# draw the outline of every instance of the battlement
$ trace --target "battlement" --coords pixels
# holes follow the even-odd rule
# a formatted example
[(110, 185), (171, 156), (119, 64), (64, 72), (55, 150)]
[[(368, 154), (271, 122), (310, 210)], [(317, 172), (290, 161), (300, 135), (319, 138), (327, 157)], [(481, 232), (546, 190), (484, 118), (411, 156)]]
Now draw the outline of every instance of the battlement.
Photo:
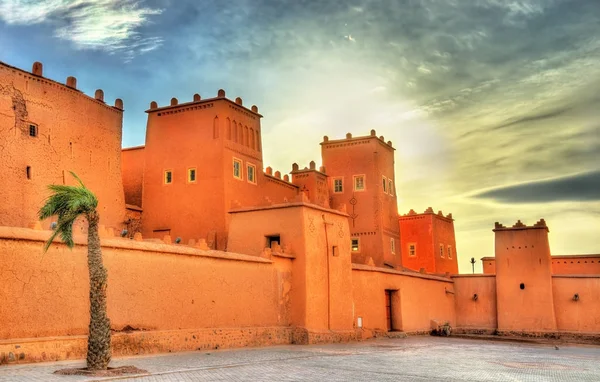
[(311, 171), (317, 172), (325, 176), (326, 176), (326, 170), (324, 166), (320, 166), (318, 171), (316, 168), (316, 162), (314, 161), (309, 162), (309, 167), (304, 167), (304, 169), (300, 169), (298, 164), (297, 163), (293, 163), (292, 165), (292, 169), (291, 174), (297, 174), (307, 172), (313, 172)]
[(77, 79), (72, 76), (68, 76), (64, 84), (48, 78), (43, 77), (43, 64), (40, 62), (34, 62), (32, 66), (32, 71), (28, 72), (22, 69), (12, 66), (0, 61), (0, 70), (4, 70), (11, 71), (16, 74), (32, 81), (39, 82), (53, 87), (57, 87), (62, 90), (66, 91), (70, 91), (107, 108), (116, 112), (122, 112), (124, 111), (122, 99), (117, 98), (115, 101), (114, 106), (107, 105), (104, 100), (104, 93), (102, 89), (97, 89), (95, 92), (94, 97), (89, 96), (77, 89)]
[(503, 231), (515, 230), (536, 229), (545, 229), (548, 233), (549, 230), (544, 219), (543, 218), (534, 224), (535, 225), (528, 226), (519, 220), (511, 227), (507, 227), (498, 222), (495, 222), (495, 226), (492, 232)]
[(325, 148), (330, 148), (337, 147), (360, 144), (368, 143), (375, 139), (379, 142), (385, 147), (393, 151), (395, 149), (392, 144), (392, 141), (386, 141), (384, 136), (376, 137), (376, 130), (371, 130), (370, 135), (364, 136), (353, 137), (351, 133), (347, 133), (345, 139), (330, 140), (328, 136), (323, 136), (323, 141), (319, 144)]
[(264, 117), (259, 113), (257, 105), (253, 105), (249, 108), (243, 106), (243, 101), (241, 97), (236, 97), (235, 101), (226, 98), (226, 93), (223, 89), (219, 89), (216, 97), (204, 99), (197, 93), (193, 95), (193, 100), (189, 102), (179, 103), (178, 98), (171, 98), (170, 105), (159, 107), (158, 103), (155, 101), (150, 102), (150, 106), (146, 113), (150, 113), (159, 112), (159, 116), (164, 112), (181, 112), (185, 111), (196, 110), (199, 108), (207, 108), (207, 106), (217, 101), (225, 101), (229, 103), (230, 108), (234, 109), (249, 117), (254, 119)]
[(401, 215), (399, 217), (400, 219), (409, 217), (413, 216), (432, 215), (433, 215), (439, 218), (452, 221), (454, 220), (452, 214), (452, 213), (445, 215), (443, 213), (440, 209), (437, 214), (434, 211), (432, 207), (428, 207), (423, 213), (419, 213), (415, 212), (412, 208), (407, 214)]

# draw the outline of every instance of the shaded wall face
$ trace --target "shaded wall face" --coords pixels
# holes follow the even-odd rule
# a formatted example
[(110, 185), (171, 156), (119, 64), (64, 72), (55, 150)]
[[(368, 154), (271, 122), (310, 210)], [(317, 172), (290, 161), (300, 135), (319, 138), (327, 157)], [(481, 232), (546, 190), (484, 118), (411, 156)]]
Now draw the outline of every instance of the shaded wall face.
[[(68, 171), (74, 171), (98, 198), (101, 224), (118, 229), (122, 229), (125, 210), (120, 158), (122, 129), (122, 111), (86, 96), (77, 91), (39, 77), (0, 64), (0, 88), (4, 89), (0, 94), (0, 141), (3, 148), (0, 152), (0, 175), (4, 181), (0, 191), (0, 225), (11, 226), (27, 226), (37, 220), (37, 212), (49, 194), (47, 188), (48, 184), (76, 184)], [(36, 136), (30, 136), (31, 125), (36, 131)], [(49, 226), (49, 221), (43, 224)]]
[(496, 280), (494, 276), (485, 276), (481, 275), (475, 276), (453, 276), (454, 285), (456, 316), (456, 328), (486, 329), (497, 329), (496, 288)]
[(436, 216), (433, 217), (434, 231), (434, 248), (436, 269), (435, 273), (443, 273), (458, 274), (457, 253), (454, 226), (453, 221)]
[[(235, 261), (214, 257), (162, 253), (154, 249), (142, 251), (124, 248), (105, 247), (101, 248), (108, 273), (107, 304), (112, 328), (119, 330), (126, 326), (149, 330), (164, 330), (198, 328), (225, 328), (279, 326), (289, 326), (289, 286), (291, 278), (291, 265), (289, 259), (278, 259), (275, 264), (244, 261)], [(3, 235), (0, 241), (0, 299), (12, 309), (0, 309), (0, 337), (5, 339), (87, 334), (89, 319), (89, 300), (86, 247), (78, 245), (71, 250), (60, 244), (54, 244), (47, 253), (42, 255), (42, 241), (6, 240)], [(162, 245), (134, 242), (154, 248), (166, 247)], [(111, 242), (133, 243), (123, 239), (112, 239)], [(69, 312), (67, 320), (64, 312)]]
[(563, 331), (595, 333), (600, 332), (600, 276), (577, 277), (569, 276), (553, 276), (552, 280), (557, 329)]
[(482, 260), (483, 272), (485, 274), (495, 274), (496, 272), (496, 268), (495, 259), (485, 259), (487, 260)]
[(327, 176), (316, 171), (302, 171), (298, 172), (292, 172), (292, 181), (298, 188), (299, 192), (303, 192), (307, 196), (310, 203), (318, 205), (326, 208), (330, 208), (330, 191)]
[[(435, 273), (436, 269), (436, 261), (434, 257), (436, 254), (433, 247), (433, 224), (431, 215), (417, 215), (399, 218), (399, 223), (401, 234), (402, 265), (407, 268), (418, 271), (423, 268), (430, 273)], [(410, 246), (415, 245), (414, 255), (411, 253)]]
[(293, 206), (288, 208), (267, 208), (253, 211), (232, 213), (228, 246), (229, 250), (240, 251), (254, 255), (259, 254), (267, 244), (267, 236), (279, 236), (281, 246), (284, 252), (295, 257), (292, 263), (293, 277), (290, 296), (292, 302), (291, 321), (293, 325), (313, 330), (347, 330), (352, 328), (352, 296), (347, 292), (351, 281), (350, 243), (348, 239), (349, 233), (346, 216), (303, 206)]
[(442, 323), (449, 322), (451, 326), (455, 326), (455, 304), (453, 295), (445, 292), (453, 289), (453, 282), (414, 276), (359, 270), (354, 269), (352, 273), (352, 282), (354, 301), (354, 321), (356, 326), (358, 317), (362, 318), (363, 328), (371, 330), (381, 330), (386, 331), (388, 326), (386, 311), (386, 290), (392, 290), (392, 309), (393, 329), (411, 332), (429, 331), (432, 319)]
[(498, 321), (498, 329), (508, 331), (547, 331), (556, 330), (552, 290), (551, 263), (547, 233), (545, 229), (510, 229), (497, 231), (495, 236), (496, 278)]
[[(143, 199), (144, 211), (142, 224), (144, 237), (162, 238), (165, 234), (170, 234), (172, 239), (180, 236), (185, 244), (190, 239), (208, 238), (211, 232), (222, 235), (226, 230), (225, 220), (226, 208), (224, 197), (223, 160), (223, 142), (224, 136), (220, 130), (215, 135), (215, 125), (222, 127), (220, 122), (228, 111), (225, 101), (215, 101), (197, 105), (195, 109), (180, 112), (166, 111), (149, 113), (146, 135)], [(165, 171), (171, 171), (172, 180), (170, 184), (165, 184)], [(188, 174), (191, 169), (195, 169), (195, 180), (191, 181)]]
[[(382, 183), (383, 175), (392, 179), (395, 185), (393, 150), (388, 147), (384, 147), (378, 139), (366, 138), (358, 138), (345, 141), (322, 144), (322, 159), (328, 175), (330, 197), (333, 209), (341, 204), (345, 204), (349, 215), (349, 225), (352, 236), (360, 240), (360, 249), (353, 252), (353, 262), (366, 263), (372, 258), (376, 266), (384, 266), (385, 262), (394, 265), (401, 264), (401, 256), (398, 250), (399, 244), (399, 229), (397, 221), (397, 202), (395, 188), (393, 194), (384, 193)], [(358, 175), (363, 175), (365, 180), (365, 187), (363, 191), (354, 191), (354, 178)], [(336, 193), (334, 189), (334, 181), (340, 178), (343, 182), (343, 192)], [(396, 253), (391, 253), (391, 238), (395, 239)]]
[(122, 176), (125, 198), (125, 203), (128, 204), (141, 207), (142, 205), (142, 199), (143, 181), (145, 158), (145, 153), (144, 148), (138, 148), (136, 149), (123, 150), (121, 153), (122, 169)]

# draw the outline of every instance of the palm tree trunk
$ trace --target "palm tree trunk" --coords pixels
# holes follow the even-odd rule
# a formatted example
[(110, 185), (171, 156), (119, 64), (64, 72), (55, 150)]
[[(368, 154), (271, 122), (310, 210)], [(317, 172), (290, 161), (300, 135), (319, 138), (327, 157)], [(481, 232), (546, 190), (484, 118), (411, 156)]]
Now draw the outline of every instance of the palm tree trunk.
[(100, 241), (98, 231), (98, 226), (99, 216), (95, 210), (87, 215), (89, 225), (88, 234), (88, 264), (90, 283), (90, 317), (87, 358), (87, 368), (91, 370), (106, 370), (111, 359), (111, 347), (110, 322), (107, 315), (106, 302), (107, 272), (102, 262), (102, 257)]

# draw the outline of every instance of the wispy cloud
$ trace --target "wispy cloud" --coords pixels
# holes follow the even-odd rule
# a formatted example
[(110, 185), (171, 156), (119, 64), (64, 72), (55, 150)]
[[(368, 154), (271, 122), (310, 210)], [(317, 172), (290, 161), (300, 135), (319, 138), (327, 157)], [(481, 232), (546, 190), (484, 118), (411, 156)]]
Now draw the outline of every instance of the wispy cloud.
[(0, 19), (6, 23), (16, 25), (49, 24), (57, 37), (72, 42), (76, 48), (102, 50), (112, 53), (122, 53), (125, 60), (129, 60), (136, 55), (155, 49), (161, 45), (163, 39), (156, 36), (150, 37), (144, 36), (139, 32), (139, 28), (150, 22), (150, 16), (162, 13), (161, 9), (143, 7), (139, 5), (139, 1), (129, 0), (76, 0), (72, 1), (64, 0), (0, 0)]
[(600, 170), (598, 170), (557, 178), (530, 182), (514, 185), (501, 187), (477, 193), (473, 196), (476, 198), (491, 199), (501, 203), (538, 203), (568, 201), (600, 201)]

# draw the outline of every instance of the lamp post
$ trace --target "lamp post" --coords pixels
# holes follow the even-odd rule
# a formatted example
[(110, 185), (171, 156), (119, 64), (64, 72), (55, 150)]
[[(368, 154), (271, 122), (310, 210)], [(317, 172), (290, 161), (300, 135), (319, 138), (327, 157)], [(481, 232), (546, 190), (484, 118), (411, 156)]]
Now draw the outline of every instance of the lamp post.
[(475, 260), (473, 256), (470, 261), (472, 265), (472, 271), (474, 275), (474, 270)]

